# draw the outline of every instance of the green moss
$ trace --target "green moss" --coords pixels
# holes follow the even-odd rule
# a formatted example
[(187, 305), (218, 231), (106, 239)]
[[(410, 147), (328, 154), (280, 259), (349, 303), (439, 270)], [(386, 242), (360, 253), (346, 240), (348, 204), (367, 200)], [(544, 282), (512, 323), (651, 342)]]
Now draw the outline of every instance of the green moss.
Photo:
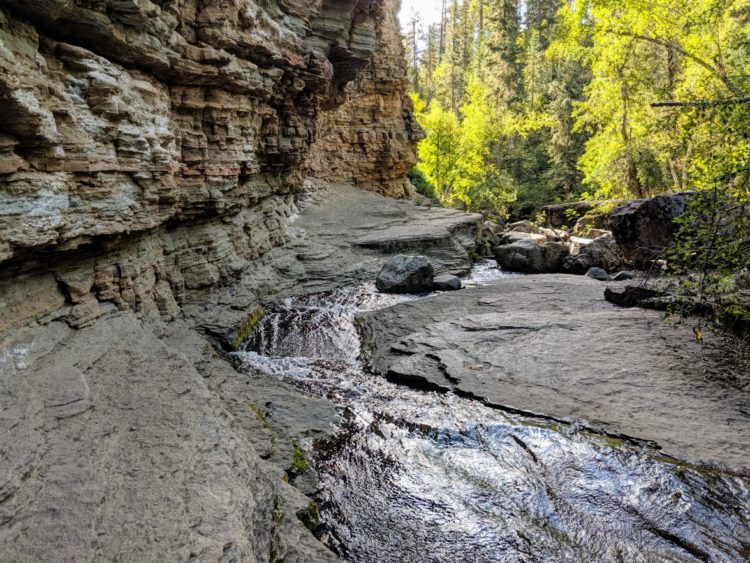
[(260, 408), (250, 402), (246, 402), (247, 406), (250, 411), (253, 412), (257, 420), (267, 427), (271, 425), (270, 424), (267, 418)]
[(320, 525), (320, 513), (318, 505), (314, 501), (310, 501), (306, 509), (300, 511), (297, 515), (299, 519), (310, 531), (314, 532)]
[(291, 469), (294, 473), (298, 474), (307, 471), (310, 467), (307, 457), (304, 451), (300, 446), (290, 439), (291, 444), (293, 448), (293, 456), (292, 460)]
[(239, 350), (242, 345), (247, 339), (254, 328), (263, 317), (265, 313), (264, 309), (262, 307), (258, 307), (251, 313), (245, 322), (241, 327), (233, 344), (233, 348), (235, 351)]

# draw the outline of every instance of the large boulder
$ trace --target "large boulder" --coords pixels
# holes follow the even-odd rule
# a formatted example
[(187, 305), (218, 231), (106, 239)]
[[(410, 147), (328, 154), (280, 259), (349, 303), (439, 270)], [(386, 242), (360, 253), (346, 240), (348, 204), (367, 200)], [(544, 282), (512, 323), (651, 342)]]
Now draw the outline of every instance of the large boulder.
[(582, 246), (578, 254), (569, 256), (564, 260), (562, 270), (568, 273), (583, 275), (591, 268), (595, 267), (604, 269), (608, 272), (617, 271), (623, 264), (623, 259), (620, 251), (616, 243), (612, 238), (606, 237), (599, 237), (586, 246)]
[(601, 206), (606, 202), (583, 201), (575, 202), (549, 205), (542, 208), (545, 218), (545, 226), (552, 228), (558, 229), (565, 225), (572, 226), (581, 217), (587, 213)]
[(528, 273), (551, 273), (560, 271), (564, 260), (569, 252), (568, 248), (563, 244), (555, 242), (549, 242), (542, 245), (530, 240), (519, 240), (511, 244), (503, 245), (493, 248), (493, 252), (500, 267), (506, 270)]
[(376, 286), (379, 291), (389, 293), (417, 293), (431, 291), (433, 287), (434, 273), (433, 266), (425, 256), (417, 255), (396, 255), (387, 260), (377, 277)]
[(640, 267), (644, 267), (653, 260), (672, 242), (675, 231), (674, 219), (685, 213), (688, 193), (679, 193), (647, 199), (631, 201), (613, 210), (610, 215), (610, 228), (615, 240), (628, 260)]

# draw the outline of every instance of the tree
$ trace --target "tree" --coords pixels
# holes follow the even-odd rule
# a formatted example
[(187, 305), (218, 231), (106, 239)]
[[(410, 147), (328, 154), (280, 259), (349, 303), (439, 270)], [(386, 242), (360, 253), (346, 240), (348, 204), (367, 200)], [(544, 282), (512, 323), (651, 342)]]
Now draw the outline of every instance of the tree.
[(684, 99), (725, 99), (748, 91), (747, 7), (743, 0), (670, 0), (659, 3), (646, 3), (638, 1), (590, 0), (563, 7), (561, 11), (560, 40), (551, 49), (558, 55), (576, 59), (591, 68), (592, 78), (584, 90), (585, 98), (575, 113), (578, 130), (591, 134), (579, 163), (586, 182), (597, 195), (606, 197), (629, 195), (639, 197), (671, 189), (687, 189), (691, 177), (695, 186), (707, 186), (707, 179), (729, 171), (742, 163), (730, 157), (737, 144), (747, 150), (747, 141), (726, 132), (732, 121), (740, 123), (746, 110), (740, 110), (733, 119), (719, 119), (704, 111), (698, 120), (696, 111), (671, 112), (651, 107), (651, 102), (676, 97)]

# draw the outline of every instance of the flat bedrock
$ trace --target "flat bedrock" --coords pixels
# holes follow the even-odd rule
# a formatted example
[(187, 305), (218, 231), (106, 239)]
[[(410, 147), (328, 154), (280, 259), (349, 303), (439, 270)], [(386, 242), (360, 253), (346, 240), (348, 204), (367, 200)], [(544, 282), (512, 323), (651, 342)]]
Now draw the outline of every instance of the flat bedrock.
[(662, 321), (659, 311), (619, 308), (604, 300), (601, 283), (586, 277), (563, 275), (539, 275), (508, 279), (494, 285), (445, 294), (362, 315), (363, 332), (371, 348), (370, 366), (377, 372), (401, 382), (459, 392), (499, 405), (561, 419), (578, 420), (595, 429), (657, 443), (669, 455), (694, 461), (719, 464), (746, 471), (750, 468), (750, 389), (746, 380), (737, 374), (736, 354), (740, 352), (719, 335), (706, 335), (703, 345), (698, 344), (688, 326), (673, 327)]

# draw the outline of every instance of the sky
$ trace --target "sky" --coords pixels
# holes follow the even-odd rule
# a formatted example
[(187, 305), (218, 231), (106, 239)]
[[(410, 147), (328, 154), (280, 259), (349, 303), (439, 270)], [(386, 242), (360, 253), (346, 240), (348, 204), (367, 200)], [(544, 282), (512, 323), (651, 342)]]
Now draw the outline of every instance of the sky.
[(440, 0), (402, 0), (402, 7), (399, 15), (401, 23), (402, 29), (405, 29), (408, 23), (416, 13), (419, 18), (425, 29), (429, 24), (439, 22), (440, 18), (440, 10), (441, 4)]

